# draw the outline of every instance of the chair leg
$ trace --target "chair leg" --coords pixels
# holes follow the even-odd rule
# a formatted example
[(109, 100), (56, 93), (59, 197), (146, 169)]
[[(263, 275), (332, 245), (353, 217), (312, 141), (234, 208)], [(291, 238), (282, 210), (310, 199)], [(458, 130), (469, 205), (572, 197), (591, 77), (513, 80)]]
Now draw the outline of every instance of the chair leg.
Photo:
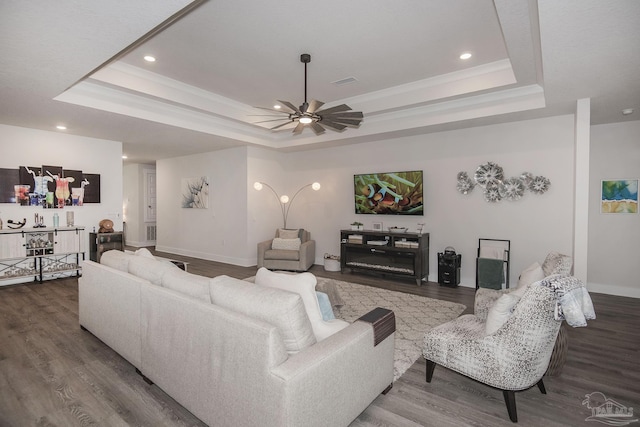
[(436, 364), (433, 362), (429, 360), (426, 360), (427, 367), (426, 372), (426, 382), (431, 382), (434, 371)]
[(515, 392), (512, 390), (503, 390), (503, 394), (504, 398), (507, 408), (509, 416), (511, 421), (515, 423), (517, 422), (517, 415), (515, 397)]
[(547, 394), (544, 384), (542, 379), (540, 379), (540, 380), (537, 384), (537, 385), (540, 390), (542, 394)]

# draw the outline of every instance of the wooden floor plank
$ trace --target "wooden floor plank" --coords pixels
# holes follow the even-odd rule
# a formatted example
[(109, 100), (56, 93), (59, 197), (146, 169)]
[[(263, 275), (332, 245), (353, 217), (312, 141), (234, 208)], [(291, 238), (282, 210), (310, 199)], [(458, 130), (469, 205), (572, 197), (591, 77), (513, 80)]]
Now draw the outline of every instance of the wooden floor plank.
[[(134, 367), (91, 334), (80, 329), (78, 322), (77, 277), (44, 282), (0, 287), (0, 426), (59, 426), (82, 425), (118, 426), (204, 426), (204, 424), (156, 386), (147, 385), (135, 372)], [(640, 300), (592, 293), (598, 318), (586, 328), (568, 328), (569, 353), (561, 376), (545, 378), (548, 395), (542, 395), (536, 387), (516, 394), (519, 426), (564, 426), (587, 425), (585, 420), (592, 412), (581, 403), (586, 394), (599, 391), (622, 405), (634, 408), (640, 400), (640, 369), (637, 363), (640, 351)], [(501, 392), (438, 366), (431, 383), (425, 381), (425, 362), (421, 358), (398, 380), (388, 395), (380, 396), (353, 422), (351, 426), (511, 426)], [(465, 313), (472, 313), (475, 289), (461, 287), (451, 288), (428, 282), (419, 287), (411, 280), (401, 280), (366, 274), (329, 272), (316, 265), (310, 271), (316, 275), (465, 304)], [(189, 262), (188, 272), (212, 277), (223, 274), (242, 279), (256, 274), (256, 267), (242, 267), (170, 254), (159, 254)]]

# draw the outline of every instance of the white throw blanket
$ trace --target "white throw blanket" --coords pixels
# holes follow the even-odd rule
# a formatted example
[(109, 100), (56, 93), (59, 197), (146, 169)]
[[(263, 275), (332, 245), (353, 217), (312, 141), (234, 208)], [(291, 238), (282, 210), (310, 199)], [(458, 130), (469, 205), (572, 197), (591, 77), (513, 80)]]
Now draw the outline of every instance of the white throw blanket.
[(572, 276), (553, 275), (546, 278), (539, 282), (541, 286), (546, 286), (552, 288), (556, 293), (558, 300), (555, 311), (555, 320), (565, 320), (571, 327), (583, 327), (587, 326), (587, 320), (591, 320), (596, 318), (594, 307), (588, 292), (582, 281)]

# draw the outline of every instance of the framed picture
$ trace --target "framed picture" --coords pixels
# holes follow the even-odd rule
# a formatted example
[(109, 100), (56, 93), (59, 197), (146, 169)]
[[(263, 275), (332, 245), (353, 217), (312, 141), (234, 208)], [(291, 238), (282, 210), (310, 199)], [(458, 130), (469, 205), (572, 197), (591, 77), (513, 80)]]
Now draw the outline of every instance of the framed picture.
[(383, 231), (383, 223), (381, 222), (374, 222), (372, 225), (373, 231)]
[(181, 203), (181, 208), (198, 209), (207, 209), (209, 202), (209, 178), (205, 176), (190, 178), (182, 178), (181, 192), (182, 196)]
[(610, 180), (602, 180), (601, 187), (601, 199), (600, 203), (601, 209), (601, 213), (613, 214), (638, 213), (638, 179), (614, 179)]

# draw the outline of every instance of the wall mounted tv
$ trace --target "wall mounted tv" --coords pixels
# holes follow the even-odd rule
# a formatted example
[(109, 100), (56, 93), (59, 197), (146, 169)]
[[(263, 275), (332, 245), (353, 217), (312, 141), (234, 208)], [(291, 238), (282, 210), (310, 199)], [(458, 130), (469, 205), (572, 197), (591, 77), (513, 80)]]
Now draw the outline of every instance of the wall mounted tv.
[(423, 196), (423, 171), (404, 171), (402, 172), (392, 172), (368, 174), (354, 174), (354, 190), (355, 214), (400, 215), (424, 215)]

